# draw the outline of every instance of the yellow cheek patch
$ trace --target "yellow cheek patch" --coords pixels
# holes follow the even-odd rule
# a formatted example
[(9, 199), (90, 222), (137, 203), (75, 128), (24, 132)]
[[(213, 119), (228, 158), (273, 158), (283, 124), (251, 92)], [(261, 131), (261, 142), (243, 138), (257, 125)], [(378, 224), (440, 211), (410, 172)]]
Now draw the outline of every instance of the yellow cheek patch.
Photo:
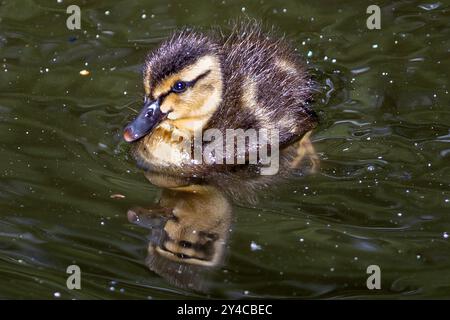
[(205, 87), (199, 85), (195, 87), (190, 89), (186, 92), (181, 94), (177, 94), (173, 93), (167, 96), (164, 100), (161, 106), (161, 111), (166, 112), (171, 111), (168, 116), (169, 119), (176, 119), (184, 117), (190, 117), (204, 114), (203, 113), (202, 108), (208, 95), (211, 94), (211, 90), (205, 90)]
[(176, 127), (183, 130), (194, 131), (204, 126), (221, 102), (222, 88), (221, 79), (217, 79), (216, 77), (207, 77), (186, 92), (182, 94), (171, 96), (163, 103), (164, 109), (171, 110), (167, 117), (172, 123)]
[(211, 116), (221, 103), (223, 86), (222, 81), (222, 74), (218, 58), (213, 56), (206, 56), (201, 58), (191, 66), (186, 68), (177, 74), (166, 79), (159, 85), (155, 87), (153, 94), (155, 98), (168, 93), (173, 85), (177, 80), (190, 81), (196, 79), (201, 75), (206, 74), (203, 78), (199, 78), (195, 84), (182, 93), (169, 93), (163, 100), (160, 107), (162, 112), (168, 113), (166, 121), (181, 130), (194, 131), (204, 126)]
[(181, 102), (180, 100), (181, 100), (179, 95), (174, 93), (172, 93), (170, 94), (164, 98), (163, 102), (160, 107), (161, 111), (164, 113), (166, 113), (173, 110), (173, 106), (179, 106)]

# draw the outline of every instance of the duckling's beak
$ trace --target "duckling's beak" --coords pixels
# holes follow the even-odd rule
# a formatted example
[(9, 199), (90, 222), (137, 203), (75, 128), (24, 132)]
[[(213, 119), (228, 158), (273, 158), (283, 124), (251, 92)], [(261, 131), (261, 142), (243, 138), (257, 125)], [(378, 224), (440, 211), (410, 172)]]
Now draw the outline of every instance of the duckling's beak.
[(125, 141), (130, 142), (136, 141), (144, 136), (150, 132), (164, 117), (165, 113), (161, 112), (159, 102), (158, 100), (150, 101), (152, 100), (148, 99), (140, 113), (134, 120), (125, 127), (124, 132), (124, 137)]

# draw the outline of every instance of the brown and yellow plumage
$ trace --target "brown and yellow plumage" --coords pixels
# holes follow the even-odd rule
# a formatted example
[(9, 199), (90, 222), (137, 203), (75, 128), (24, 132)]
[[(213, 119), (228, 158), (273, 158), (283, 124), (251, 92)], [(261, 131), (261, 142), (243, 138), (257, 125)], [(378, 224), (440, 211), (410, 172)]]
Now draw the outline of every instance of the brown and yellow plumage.
[[(258, 173), (258, 166), (241, 165), (199, 164), (192, 161), (191, 150), (183, 149), (183, 140), (193, 135), (194, 131), (215, 128), (223, 132), (227, 129), (277, 129), (282, 156), (288, 154), (295, 157), (295, 150), (290, 146), (297, 142), (316, 126), (317, 118), (309, 106), (314, 86), (303, 64), (298, 55), (286, 39), (278, 37), (272, 32), (263, 32), (260, 24), (251, 21), (237, 23), (227, 36), (221, 31), (206, 33), (189, 30), (183, 30), (175, 33), (157, 49), (150, 53), (146, 59), (143, 78), (146, 99), (152, 103), (157, 102), (159, 121), (152, 130), (144, 134), (125, 131), (125, 140), (134, 141), (134, 155), (140, 165), (149, 174), (179, 176), (209, 179), (216, 179), (215, 174), (225, 178), (234, 175), (249, 177)], [(174, 92), (174, 88), (181, 79), (189, 87), (181, 93)], [(174, 140), (174, 135), (181, 138)]]

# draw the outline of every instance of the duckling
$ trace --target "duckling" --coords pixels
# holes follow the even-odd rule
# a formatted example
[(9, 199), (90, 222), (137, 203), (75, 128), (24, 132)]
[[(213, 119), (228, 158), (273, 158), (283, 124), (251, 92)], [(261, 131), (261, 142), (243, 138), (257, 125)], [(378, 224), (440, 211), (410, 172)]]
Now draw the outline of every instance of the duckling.
[[(135, 119), (124, 128), (124, 139), (132, 145), (132, 152), (139, 166), (145, 170), (145, 175), (152, 183), (165, 187), (174, 187), (166, 177), (180, 177), (176, 185), (189, 185), (200, 179), (212, 181), (227, 179), (242, 181), (259, 175), (264, 164), (237, 163), (229, 164), (212, 156), (209, 162), (194, 160), (192, 144), (185, 144), (199, 133), (211, 128), (223, 133), (228, 129), (257, 130), (264, 129), (278, 133), (278, 139), (283, 172), (293, 167), (297, 167), (308, 158), (314, 168), (319, 162), (310, 141), (310, 131), (316, 127), (318, 118), (310, 106), (315, 86), (302, 61), (288, 41), (272, 32), (264, 32), (260, 23), (253, 21), (238, 22), (227, 36), (221, 30), (204, 33), (189, 29), (179, 30), (146, 57), (143, 72), (144, 106)], [(204, 148), (211, 146), (212, 141), (201, 141)], [(250, 152), (250, 146), (246, 145), (246, 155)]]

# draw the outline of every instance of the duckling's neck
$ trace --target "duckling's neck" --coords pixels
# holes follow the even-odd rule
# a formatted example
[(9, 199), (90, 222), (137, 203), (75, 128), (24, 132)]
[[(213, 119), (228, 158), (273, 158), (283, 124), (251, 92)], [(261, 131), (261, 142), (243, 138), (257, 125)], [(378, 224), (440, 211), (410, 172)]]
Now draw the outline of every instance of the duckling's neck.
[(186, 139), (190, 139), (190, 134), (187, 130), (182, 130), (167, 121), (164, 121), (149, 134), (136, 144), (134, 155), (141, 163), (144, 168), (157, 167), (180, 166), (191, 159), (191, 150), (186, 145)]

